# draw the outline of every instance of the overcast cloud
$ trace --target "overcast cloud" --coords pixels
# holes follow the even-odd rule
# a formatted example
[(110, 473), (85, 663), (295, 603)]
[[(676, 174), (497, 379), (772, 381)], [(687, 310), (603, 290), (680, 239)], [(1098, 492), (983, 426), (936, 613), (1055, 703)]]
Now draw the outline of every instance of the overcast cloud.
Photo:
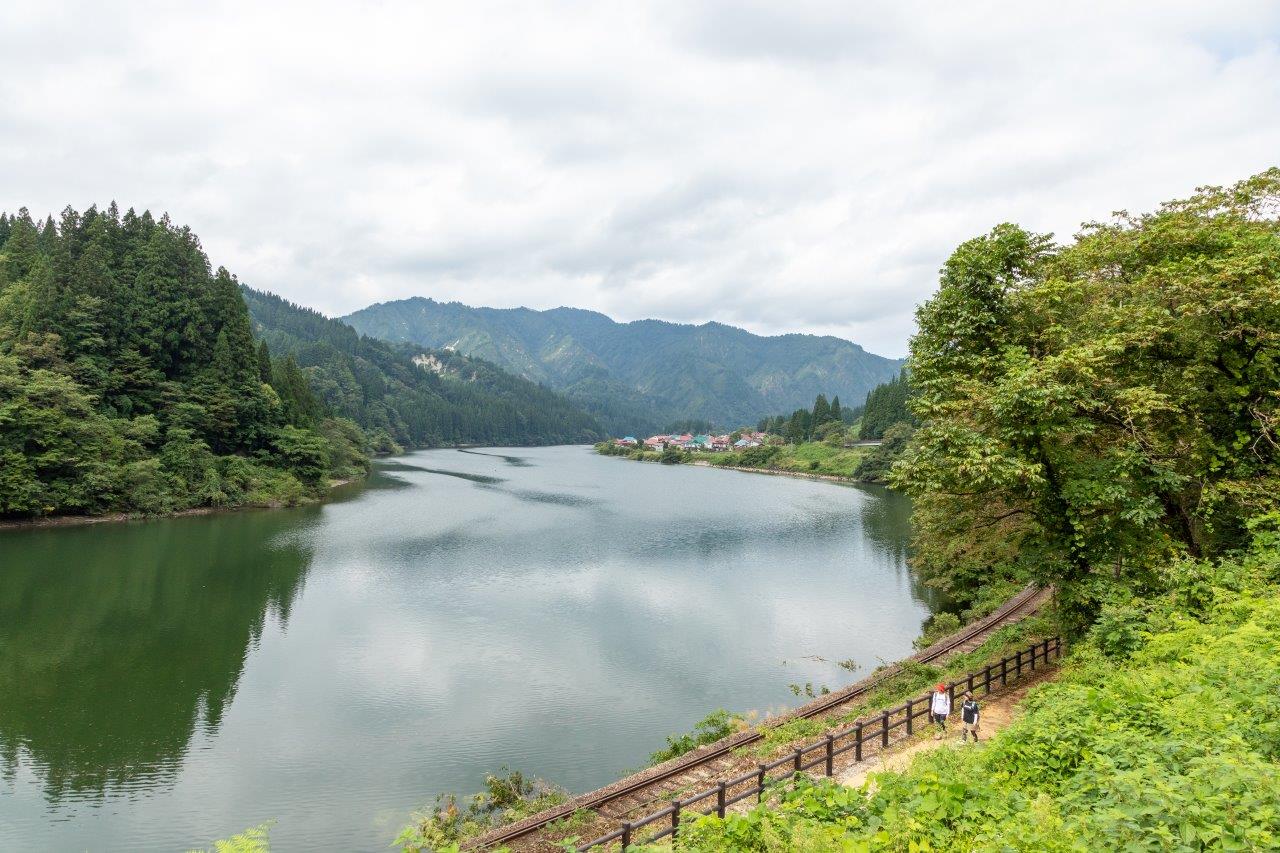
[(620, 319), (720, 320), (763, 333), (802, 331), (841, 335), (884, 355), (904, 355), (914, 307), (934, 290), (938, 267), (957, 243), (1005, 220), (1068, 237), (1082, 221), (1188, 194), (1198, 184), (1231, 182), (1280, 162), (1280, 4), (1270, 2), (1032, 3), (673, 2), (445, 3), (292, 3), (109, 4), (5, 3), (0, 11), (0, 209), (28, 206), (35, 215), (108, 202), (165, 212), (198, 232), (209, 255), (247, 282), (332, 314), (414, 294), (478, 305), (594, 308)]

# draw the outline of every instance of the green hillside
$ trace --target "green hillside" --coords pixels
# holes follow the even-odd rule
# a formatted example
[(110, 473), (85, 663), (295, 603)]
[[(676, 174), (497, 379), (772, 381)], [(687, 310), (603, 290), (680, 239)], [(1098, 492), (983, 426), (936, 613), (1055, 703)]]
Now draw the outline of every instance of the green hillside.
[(485, 359), (526, 378), (560, 390), (595, 416), (612, 433), (653, 431), (674, 420), (696, 418), (722, 425), (750, 423), (775, 412), (809, 405), (818, 393), (836, 394), (845, 399), (860, 400), (875, 386), (896, 376), (902, 362), (867, 353), (858, 345), (837, 338), (800, 335), (764, 337), (717, 323), (694, 326), (652, 320), (618, 323), (600, 313), (568, 308), (549, 310), (474, 308), (457, 303), (439, 303), (422, 297), (370, 306), (344, 319), (359, 331), (381, 339), (438, 348), (447, 347)]
[(392, 443), (413, 447), (467, 443), (520, 445), (588, 442), (599, 439), (603, 431), (594, 419), (551, 390), (512, 375), (483, 360), (447, 351), (405, 346), (401, 348), (361, 335), (348, 325), (270, 294), (243, 288), (256, 333), (274, 354), (287, 354), (296, 359), (324, 406), (360, 424), (380, 448), (389, 448)]
[(107, 211), (66, 209), (58, 221), (34, 222), (25, 207), (15, 215), (0, 215), (0, 517), (113, 512), (162, 513), (196, 507), (298, 502), (323, 493), (329, 478), (361, 475), (367, 466), (366, 439), (357, 425), (318, 406), (305, 379), (292, 362), (261, 359), (252, 336), (249, 317), (235, 278), (224, 267), (213, 271), (193, 232), (147, 212), (119, 214), (114, 204)]

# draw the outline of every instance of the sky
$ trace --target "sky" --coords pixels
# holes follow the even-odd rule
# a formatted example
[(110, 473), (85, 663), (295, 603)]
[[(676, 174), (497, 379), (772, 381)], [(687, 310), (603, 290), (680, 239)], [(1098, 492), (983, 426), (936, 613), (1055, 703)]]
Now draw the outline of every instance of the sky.
[(1227, 184), (1280, 163), (1280, 2), (1001, 3), (739, 2), (253, 2), (199, 3), (7, 3), (0, 7), (0, 209), (40, 214), (109, 203), (167, 213), (196, 232), (215, 266), (224, 265), (246, 283), (337, 316), (378, 301), (420, 296), (475, 305), (591, 308), (622, 320), (721, 321), (764, 334), (798, 332), (839, 335), (887, 356), (905, 355), (916, 306), (936, 288), (938, 270), (955, 245), (1006, 220), (1068, 240), (1082, 222), (1145, 210), (1206, 184)]

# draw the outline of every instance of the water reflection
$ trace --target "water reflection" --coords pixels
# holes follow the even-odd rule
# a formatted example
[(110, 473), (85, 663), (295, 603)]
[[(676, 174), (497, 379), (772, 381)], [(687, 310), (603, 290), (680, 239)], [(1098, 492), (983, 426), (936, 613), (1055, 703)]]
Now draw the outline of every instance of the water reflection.
[(286, 622), (304, 579), (309, 557), (302, 538), (283, 535), (316, 514), (315, 509), (293, 513), (251, 512), (232, 516), (5, 533), (0, 581), (0, 761), (11, 778), (21, 754), (38, 767), (49, 799), (97, 794), (144, 778), (155, 783), (172, 777), (196, 729), (216, 729), (232, 699), (249, 649), (257, 642), (268, 619)]
[(906, 569), (909, 503), (893, 493), (686, 466), (650, 466), (596, 456), (587, 448), (544, 448), (510, 452), (434, 450), (380, 462), (374, 477), (320, 508), (0, 534), (0, 849), (174, 850), (194, 847), (270, 818), (278, 849), (385, 849), (411, 811), (441, 792), (478, 790), (484, 773), (505, 763), (582, 791), (610, 781), (712, 708), (767, 709), (794, 702), (788, 682), (841, 685), (855, 678), (831, 662), (852, 657), (865, 667), (907, 653), (930, 598)]
[(532, 462), (526, 457), (500, 454), (460, 448), (458, 452), (470, 455), (483, 456), (488, 456), (501, 459), (507, 464), (516, 467), (530, 467)]

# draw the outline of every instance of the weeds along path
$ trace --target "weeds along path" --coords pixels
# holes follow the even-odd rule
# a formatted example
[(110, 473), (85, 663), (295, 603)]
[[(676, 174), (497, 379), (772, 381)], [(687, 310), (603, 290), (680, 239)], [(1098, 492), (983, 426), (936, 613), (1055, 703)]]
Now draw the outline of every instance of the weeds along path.
[[(1039, 612), (1052, 598), (1053, 590), (1027, 587), (987, 617), (974, 622), (902, 662), (890, 666), (858, 682), (755, 727), (576, 798), (559, 807), (522, 820), (467, 843), (465, 849), (483, 849), (505, 844), (514, 851), (562, 850), (559, 840), (564, 837), (595, 838), (617, 825), (620, 820), (631, 820), (665, 806), (671, 800), (736, 776), (760, 762), (759, 749), (765, 746), (780, 747), (776, 731), (789, 722), (826, 723), (833, 729), (852, 714), (867, 710), (883, 686), (915, 665), (939, 666), (954, 658), (979, 648), (999, 630)], [(875, 754), (875, 745), (868, 745), (863, 764)], [(812, 738), (812, 732), (797, 733), (798, 740)]]

